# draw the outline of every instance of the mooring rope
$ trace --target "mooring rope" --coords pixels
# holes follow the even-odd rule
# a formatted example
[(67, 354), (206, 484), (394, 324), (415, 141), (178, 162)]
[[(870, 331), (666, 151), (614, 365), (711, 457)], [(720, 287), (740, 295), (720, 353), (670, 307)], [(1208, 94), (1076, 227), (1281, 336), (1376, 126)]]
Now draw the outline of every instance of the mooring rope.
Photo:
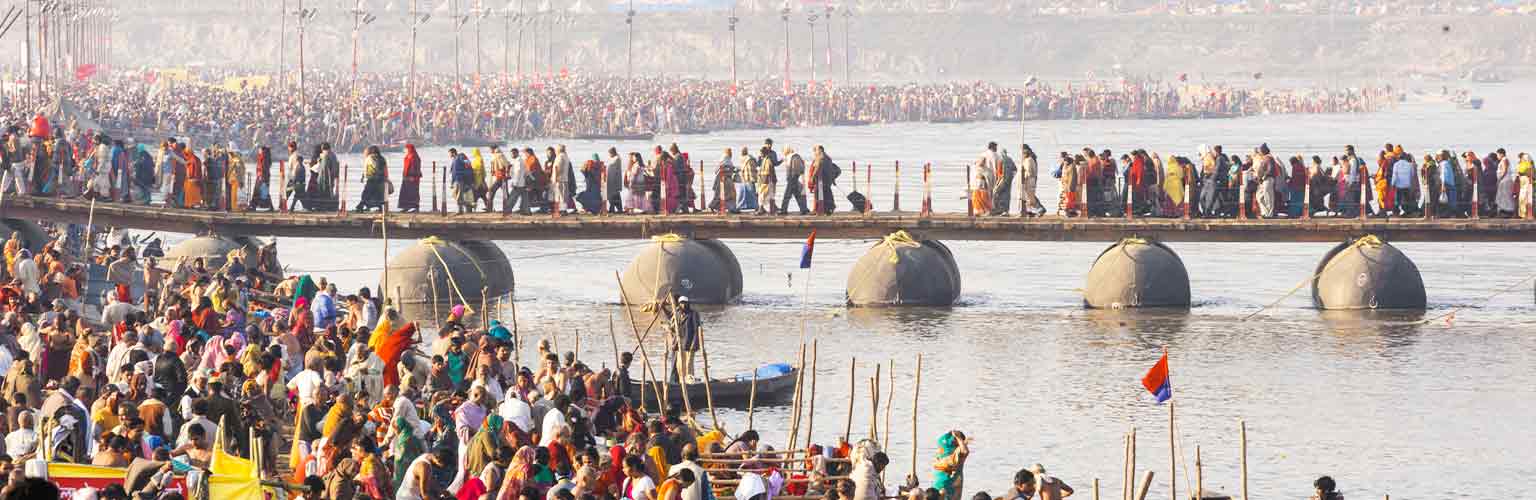
[(1303, 280), (1279, 298), (1256, 311), (1244, 317), (1239, 321), (1246, 321), (1274, 307), (1298, 291), (1303, 287), (1311, 283), (1331, 268), (1338, 261), (1338, 257), (1346, 251), (1363, 246), (1368, 246), (1373, 248), (1383, 246), (1384, 242), (1378, 237), (1374, 235), (1366, 235), (1355, 240), (1352, 244), (1336, 253), (1332, 256), (1327, 264), (1317, 272)]

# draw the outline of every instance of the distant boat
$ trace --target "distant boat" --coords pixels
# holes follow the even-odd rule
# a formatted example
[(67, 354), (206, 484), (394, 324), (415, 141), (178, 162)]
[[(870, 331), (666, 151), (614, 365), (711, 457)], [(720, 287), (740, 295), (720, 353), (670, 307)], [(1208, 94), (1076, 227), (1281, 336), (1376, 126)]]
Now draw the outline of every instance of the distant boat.
[(637, 132), (633, 133), (605, 134), (574, 134), (570, 138), (576, 140), (609, 141), (648, 141), (653, 139), (655, 134), (651, 132)]
[(1479, 97), (1473, 97), (1458, 105), (1458, 109), (1479, 110), (1483, 107), (1484, 100)]
[(943, 117), (939, 118), (934, 118), (929, 120), (929, 123), (938, 124), (945, 124), (968, 123), (973, 122), (973, 119), (964, 117)]
[(830, 124), (833, 126), (868, 126), (871, 122), (867, 120), (853, 119), (833, 119)]

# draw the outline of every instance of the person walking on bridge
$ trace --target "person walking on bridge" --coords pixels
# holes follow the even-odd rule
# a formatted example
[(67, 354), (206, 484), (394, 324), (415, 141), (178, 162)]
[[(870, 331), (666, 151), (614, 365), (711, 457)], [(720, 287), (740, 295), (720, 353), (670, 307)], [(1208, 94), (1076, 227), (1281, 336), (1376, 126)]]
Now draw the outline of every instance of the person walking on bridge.
[(800, 215), (805, 215), (809, 213), (805, 198), (805, 187), (802, 179), (806, 168), (804, 160), (797, 154), (793, 148), (786, 148), (785, 188), (783, 198), (780, 204), (778, 213), (782, 216), (786, 214), (789, 206), (789, 202), (793, 199), (798, 205)]
[(414, 145), (407, 143), (405, 147), (405, 155), (402, 165), (402, 181), (398, 191), (397, 210), (404, 212), (419, 212), (420, 196), (420, 183), (423, 176), (420, 157)]

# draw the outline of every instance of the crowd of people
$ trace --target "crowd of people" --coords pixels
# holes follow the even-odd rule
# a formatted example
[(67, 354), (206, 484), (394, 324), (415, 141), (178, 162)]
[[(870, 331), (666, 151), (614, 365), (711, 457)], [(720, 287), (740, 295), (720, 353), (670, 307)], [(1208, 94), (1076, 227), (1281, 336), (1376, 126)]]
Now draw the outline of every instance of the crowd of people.
[[(1381, 110), (1395, 104), (1399, 93), (1390, 87), (1340, 88), (1251, 88), (1227, 84), (1190, 84), (1183, 75), (1174, 80), (1132, 79), (1009, 86), (981, 82), (961, 83), (846, 85), (796, 83), (791, 90), (772, 80), (732, 82), (668, 78), (621, 78), (572, 75), (515, 82), (502, 78), (455, 80), (451, 76), (419, 74), (413, 86), (404, 74), (367, 74), (355, 80), (343, 73), (314, 71), (304, 77), (301, 92), (297, 81), (248, 72), (207, 70), (192, 76), (143, 70), (117, 73), (68, 87), (61, 96), (112, 135), (128, 137), (190, 137), (200, 144), (227, 144), (246, 151), (260, 144), (280, 144), (292, 137), (318, 138), (337, 145), (339, 152), (359, 152), (367, 145), (453, 145), (547, 138), (637, 138), (660, 134), (688, 134), (733, 129), (769, 129), (803, 126), (942, 121), (1083, 119), (1228, 117), (1268, 113), (1349, 113)], [(37, 105), (13, 98), (10, 116), (29, 117)]]
[[(1059, 215), (1176, 217), (1185, 215), (1210, 218), (1241, 216), (1268, 218), (1332, 216), (1425, 217), (1532, 217), (1532, 187), (1536, 182), (1536, 168), (1527, 152), (1512, 156), (1503, 147), (1481, 156), (1474, 152), (1425, 151), (1421, 157), (1404, 151), (1404, 146), (1388, 143), (1371, 159), (1358, 153), (1352, 145), (1325, 161), (1322, 155), (1280, 155), (1264, 143), (1246, 154), (1227, 154), (1220, 145), (1199, 147), (1194, 160), (1184, 155), (1151, 153), (1140, 149), (1116, 155), (1109, 149), (1084, 148), (1079, 154), (1062, 151), (1052, 174), (1062, 186), (1057, 211)], [(981, 184), (972, 197), (973, 210), (982, 213), (1007, 213), (1007, 192), (1014, 162), (989, 150), (977, 164), (982, 167), (976, 178)], [(1034, 172), (1034, 158), (1025, 145), (1027, 172)]]
[[(438, 328), (428, 333), (367, 287), (346, 295), (324, 277), (284, 276), (264, 256), (247, 263), (239, 249), (225, 256), (156, 261), (152, 252), (119, 243), (92, 257), (60, 252), (63, 239), (50, 239), (35, 259), (20, 235), (13, 235), (5, 244), (0, 276), (4, 310), (0, 323), (0, 429), (5, 445), (0, 457), (0, 498), (59, 498), (58, 488), (29, 476), (36, 461), (122, 468), (122, 484), (75, 490), (70, 498), (180, 500), (207, 496), (217, 453), (250, 457), (265, 477), (286, 485), (293, 498), (341, 500), (707, 500), (732, 493), (740, 500), (763, 500), (783, 495), (841, 500), (888, 499), (881, 473), (890, 460), (873, 440), (809, 445), (804, 465), (790, 466), (750, 428), (730, 436), (720, 427), (703, 425), (674, 404), (646, 406), (632, 374), (633, 353), (616, 353), (617, 366), (598, 368), (542, 339), (530, 364), (522, 363), (522, 335), (457, 304)], [(656, 305), (673, 364), (667, 380), (695, 380), (691, 353), (700, 349), (699, 318), (685, 296)], [(960, 499), (969, 441), (959, 431), (943, 434), (930, 488), (908, 487), (910, 500)], [(92, 291), (52, 271), (84, 264), (106, 267), (109, 284)], [(1072, 491), (1034, 467), (1038, 480), (1017, 487), (1061, 488), (1054, 500)], [(80, 297), (100, 292), (105, 303), (99, 310), (81, 306)]]
[[(1336, 155), (1276, 154), (1266, 143), (1245, 154), (1228, 154), (1221, 145), (1199, 147), (1192, 156), (1135, 150), (1116, 155), (1109, 149), (1060, 152), (1049, 174), (1061, 184), (1055, 214), (1069, 216), (1105, 216), (1282, 217), (1321, 216), (1355, 217), (1363, 210), (1373, 216), (1529, 217), (1536, 174), (1528, 153), (1427, 151), (1417, 156), (1389, 142), (1371, 159), (1349, 146)], [(862, 193), (837, 188), (842, 169), (821, 144), (804, 152), (766, 140), (760, 147), (725, 148), (713, 162), (697, 161), (676, 145), (622, 153), (616, 147), (580, 160), (562, 145), (534, 148), (451, 148), (444, 162), (445, 202), (461, 213), (500, 211), (504, 215), (537, 213), (640, 214), (706, 212), (742, 214), (833, 214), (842, 196), (856, 212), (872, 209)], [(0, 182), (6, 192), (38, 196), (75, 196), (127, 203), (213, 210), (286, 210), (333, 211), (341, 209), (349, 174), (328, 142), (314, 145), (307, 157), (295, 141), (286, 142), (286, 159), (280, 162), (266, 145), (257, 145), (249, 168), (242, 153), (232, 148), (204, 147), (200, 153), (177, 138), (166, 139), (151, 148), (70, 126), (58, 128), (40, 113), (27, 126), (13, 125), (0, 134)], [(1026, 143), (1016, 159), (992, 142), (975, 162), (968, 197), (972, 214), (1008, 215), (1016, 198), (1022, 215), (1043, 216), (1049, 211), (1037, 196), (1042, 161)], [(393, 202), (394, 211), (415, 212), (422, 208), (423, 157), (407, 143), (398, 186), (379, 146), (366, 147), (360, 175), (360, 200), (354, 211), (382, 210)]]

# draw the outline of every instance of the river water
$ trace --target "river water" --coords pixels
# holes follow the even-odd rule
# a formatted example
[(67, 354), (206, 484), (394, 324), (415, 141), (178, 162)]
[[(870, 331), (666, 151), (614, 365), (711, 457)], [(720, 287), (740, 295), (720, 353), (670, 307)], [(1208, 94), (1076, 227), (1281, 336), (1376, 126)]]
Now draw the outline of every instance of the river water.
[[(1239, 493), (1238, 421), (1247, 421), (1250, 486), (1257, 497), (1304, 497), (1316, 475), (1331, 474), (1350, 497), (1399, 496), (1509, 497), (1536, 471), (1536, 434), (1528, 428), (1536, 419), (1536, 334), (1529, 258), (1536, 245), (1507, 243), (1411, 243), (1399, 245), (1423, 272), (1430, 305), (1427, 314), (1391, 317), (1324, 314), (1312, 309), (1306, 287), (1252, 320), (1243, 317), (1286, 295), (1310, 274), (1330, 245), (1307, 243), (1180, 243), (1173, 245), (1188, 267), (1196, 306), (1187, 312), (1095, 312), (1082, 309), (1079, 288), (1103, 243), (950, 242), (965, 281), (959, 305), (947, 309), (850, 310), (842, 306), (846, 273), (872, 241), (820, 239), (812, 273), (798, 271), (799, 241), (727, 241), (744, 267), (745, 293), (739, 304), (704, 311), (712, 373), (718, 376), (795, 358), (801, 333), (821, 341), (814, 436), (821, 443), (841, 434), (847, 417), (851, 358), (858, 358), (853, 434), (870, 432), (869, 384), (875, 363), (895, 362), (891, 436), (893, 481), (912, 466), (915, 355), (925, 355), (917, 421), (917, 466), (926, 485), (938, 435), (959, 428), (975, 438), (966, 489), (1002, 492), (1017, 468), (1038, 462), (1086, 494), (1097, 477), (1107, 497), (1121, 489), (1122, 433), (1139, 428), (1139, 469), (1157, 471), (1151, 497), (1166, 498), (1169, 478), (1168, 411), (1152, 402), (1138, 381), (1166, 347), (1170, 353), (1181, 460), (1190, 468), (1177, 476), (1181, 493), (1194, 481), (1195, 449), (1202, 450), (1206, 489)], [(1482, 111), (1459, 110), (1447, 103), (1413, 98), (1394, 111), (1366, 115), (1274, 116), (1202, 121), (1066, 121), (1027, 124), (1026, 138), (1042, 156), (1087, 147), (1193, 154), (1199, 144), (1222, 144), (1237, 153), (1267, 141), (1278, 154), (1337, 155), (1348, 142), (1372, 153), (1384, 142), (1405, 143), (1416, 155), (1427, 149), (1530, 151), (1535, 148), (1530, 84), (1477, 87), (1489, 105)], [(1019, 123), (986, 123), (730, 132), (666, 138), (713, 165), (722, 147), (758, 146), (769, 135), (783, 148), (825, 144), (849, 177), (851, 162), (876, 165), (872, 189), (878, 210), (889, 209), (895, 161), (902, 161), (903, 209), (917, 208), (923, 162), (935, 163), (935, 206), (941, 211), (960, 211), (964, 165), (989, 141), (1017, 143)], [(620, 349), (635, 345), (615, 295), (615, 277), (644, 242), (606, 241), (502, 242), (518, 276), (517, 307), (522, 332), (555, 338), (564, 351), (580, 343), (583, 358), (595, 365), (612, 364), (609, 318), (618, 323)], [(379, 277), (380, 244), (349, 240), (305, 239), (282, 242), (282, 260), (296, 270), (321, 273), (343, 283), (374, 283)], [(756, 427), (777, 447), (786, 443), (789, 408), (778, 406), (758, 410)], [(720, 420), (732, 432), (745, 428), (745, 411), (720, 410)], [(609, 145), (570, 142), (576, 160)], [(1042, 178), (1040, 197), (1053, 209), (1057, 187)], [(1454, 311), (1454, 321), (1415, 322)], [(443, 150), (426, 149), (424, 160), (443, 160)], [(624, 143), (620, 151), (641, 150), (650, 144)], [(396, 253), (413, 242), (395, 241), (389, 245)]]

